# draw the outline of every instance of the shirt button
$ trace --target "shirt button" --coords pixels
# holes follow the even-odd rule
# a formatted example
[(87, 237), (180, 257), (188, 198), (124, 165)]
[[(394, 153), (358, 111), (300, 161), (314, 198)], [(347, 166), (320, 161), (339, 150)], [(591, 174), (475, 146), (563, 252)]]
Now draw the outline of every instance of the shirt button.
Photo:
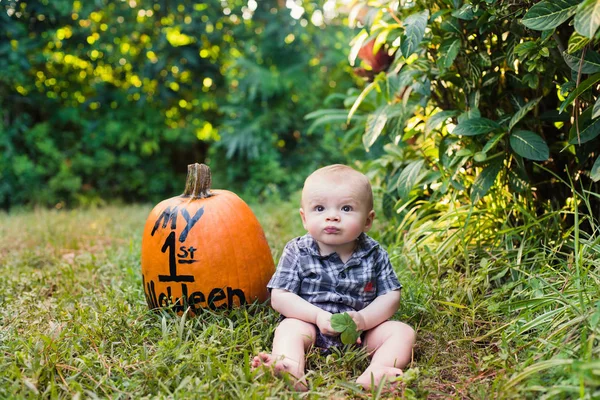
[(341, 302), (343, 299), (341, 296), (338, 296), (337, 300)]
[(341, 278), (344, 279), (346, 278), (346, 276), (345, 272), (342, 272), (340, 275)]

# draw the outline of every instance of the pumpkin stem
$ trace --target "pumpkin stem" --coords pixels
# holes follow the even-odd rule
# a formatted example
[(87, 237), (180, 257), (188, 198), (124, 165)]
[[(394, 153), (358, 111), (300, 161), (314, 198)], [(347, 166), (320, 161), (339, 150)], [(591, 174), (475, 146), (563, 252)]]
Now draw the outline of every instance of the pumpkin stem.
[(188, 171), (185, 189), (182, 196), (194, 199), (211, 197), (213, 195), (210, 191), (212, 181), (210, 168), (204, 164), (193, 163), (188, 165)]

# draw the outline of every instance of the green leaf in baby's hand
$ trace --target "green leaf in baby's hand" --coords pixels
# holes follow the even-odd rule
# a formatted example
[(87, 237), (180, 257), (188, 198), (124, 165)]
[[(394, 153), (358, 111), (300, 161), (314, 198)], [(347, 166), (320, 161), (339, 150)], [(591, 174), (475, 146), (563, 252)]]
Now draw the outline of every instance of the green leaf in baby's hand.
[(332, 315), (331, 320), (331, 325), (333, 329), (337, 332), (343, 332), (349, 328), (356, 330), (356, 324), (348, 313), (340, 313)]
[(341, 333), (341, 340), (343, 344), (355, 344), (361, 333), (357, 330), (357, 325), (353, 320), (348, 313), (339, 313), (332, 315), (331, 320), (331, 325), (334, 331)]

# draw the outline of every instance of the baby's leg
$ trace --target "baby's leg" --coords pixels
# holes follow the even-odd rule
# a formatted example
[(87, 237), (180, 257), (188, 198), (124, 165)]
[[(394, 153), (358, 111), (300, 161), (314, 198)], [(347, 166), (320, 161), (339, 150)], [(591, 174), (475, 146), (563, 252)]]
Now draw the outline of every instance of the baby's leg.
[(316, 335), (316, 329), (314, 325), (294, 318), (285, 318), (276, 329), (273, 344), (273, 349), (271, 354), (261, 353), (253, 359), (252, 364), (253, 368), (263, 365), (272, 366), (276, 374), (280, 374), (287, 371), (297, 379), (299, 383), (296, 387), (301, 390), (306, 390), (306, 384), (304, 380), (305, 352), (314, 343)]
[(356, 381), (366, 389), (371, 387), (372, 381), (377, 386), (384, 376), (392, 379), (402, 374), (402, 369), (410, 362), (412, 354), (412, 350), (416, 337), (415, 331), (408, 325), (398, 321), (386, 321), (367, 332), (365, 336), (365, 346), (368, 353), (372, 355), (371, 364)]

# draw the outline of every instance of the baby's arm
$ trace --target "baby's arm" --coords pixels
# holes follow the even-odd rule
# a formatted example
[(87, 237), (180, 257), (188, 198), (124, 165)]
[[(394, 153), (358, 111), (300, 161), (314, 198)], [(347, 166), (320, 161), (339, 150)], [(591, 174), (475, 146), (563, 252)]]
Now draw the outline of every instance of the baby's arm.
[(393, 290), (383, 295), (379, 296), (365, 308), (357, 312), (352, 311), (348, 313), (357, 325), (357, 329), (363, 331), (369, 330), (377, 326), (391, 317), (398, 309), (400, 301), (400, 290)]
[(307, 301), (296, 294), (282, 289), (272, 289), (271, 296), (271, 307), (286, 317), (298, 319), (316, 325), (323, 334), (328, 335), (338, 335), (339, 333), (334, 331), (330, 324), (331, 313), (323, 310)]

